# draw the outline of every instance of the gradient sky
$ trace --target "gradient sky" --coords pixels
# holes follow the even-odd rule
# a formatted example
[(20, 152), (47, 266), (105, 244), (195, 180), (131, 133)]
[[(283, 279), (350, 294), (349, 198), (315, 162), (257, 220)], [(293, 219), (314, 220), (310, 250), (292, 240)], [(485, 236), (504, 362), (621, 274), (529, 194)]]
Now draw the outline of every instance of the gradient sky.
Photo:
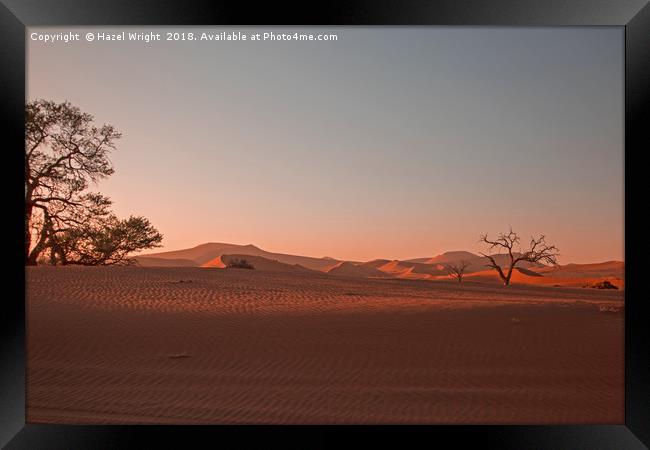
[(525, 238), (541, 232), (561, 249), (560, 263), (623, 260), (624, 227), (623, 28), (329, 27), (325, 28), (227, 27), (216, 28), (106, 27), (101, 31), (152, 31), (333, 32), (339, 35), (337, 42), (82, 42), (46, 44), (29, 40), (30, 32), (58, 32), (99, 30), (99, 28), (29, 28), (28, 33), (28, 99), (68, 100), (103, 123), (110, 123), (124, 133), (111, 157), (117, 172), (95, 188), (113, 199), (119, 216), (146, 215), (164, 235), (164, 250), (185, 248), (208, 242), (251, 243), (270, 251), (358, 260), (428, 257), (449, 250), (482, 251), (478, 238), (484, 231), (493, 235), (511, 226)]

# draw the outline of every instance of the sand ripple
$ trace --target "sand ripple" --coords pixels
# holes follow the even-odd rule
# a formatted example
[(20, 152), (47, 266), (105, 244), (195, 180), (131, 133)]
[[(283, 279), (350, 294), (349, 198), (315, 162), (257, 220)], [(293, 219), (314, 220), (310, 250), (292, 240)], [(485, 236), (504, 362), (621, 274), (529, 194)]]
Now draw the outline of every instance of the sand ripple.
[(96, 423), (623, 423), (623, 313), (599, 311), (598, 305), (622, 305), (622, 293), (536, 287), (505, 289), (501, 287), (398, 280), (370, 280), (268, 272), (187, 268), (38, 268), (28, 268), (28, 420), (32, 422)]

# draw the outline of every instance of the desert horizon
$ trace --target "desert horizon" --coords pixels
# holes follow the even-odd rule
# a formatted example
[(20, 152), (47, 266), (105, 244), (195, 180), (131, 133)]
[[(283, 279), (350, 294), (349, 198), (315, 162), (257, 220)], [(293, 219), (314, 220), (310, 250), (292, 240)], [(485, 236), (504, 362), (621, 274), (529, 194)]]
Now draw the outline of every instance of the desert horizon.
[[(413, 258), (405, 260), (389, 259), (376, 259), (368, 261), (351, 261), (338, 259), (328, 256), (318, 257), (266, 251), (253, 244), (235, 244), (208, 242), (186, 249), (138, 254), (132, 257), (137, 264), (144, 267), (200, 267), (224, 269), (230, 259), (247, 259), (255, 267), (260, 267), (265, 270), (290, 271), (295, 268), (326, 273), (330, 275), (373, 278), (391, 277), (405, 279), (442, 280), (450, 278), (446, 265), (465, 261), (469, 263), (464, 272), (463, 281), (499, 282), (498, 274), (488, 266), (486, 257), (468, 251), (456, 250), (429, 257)], [(525, 262), (516, 267), (512, 283), (550, 285), (557, 287), (584, 287), (606, 281), (620, 289), (624, 289), (624, 261), (609, 260), (583, 264), (572, 263), (552, 265)], [(507, 254), (501, 253), (493, 255), (506, 266)]]

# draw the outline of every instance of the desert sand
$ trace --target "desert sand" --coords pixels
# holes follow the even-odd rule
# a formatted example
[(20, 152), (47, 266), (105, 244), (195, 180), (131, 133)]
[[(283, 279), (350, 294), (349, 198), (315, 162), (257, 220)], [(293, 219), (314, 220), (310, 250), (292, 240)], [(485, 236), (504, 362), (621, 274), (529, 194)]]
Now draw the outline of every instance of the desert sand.
[(543, 286), (500, 286), (493, 283), (354, 278), (309, 271), (149, 267), (27, 267), (27, 420), (31, 423), (341, 424), (530, 423), (624, 423), (624, 335), (623, 292)]

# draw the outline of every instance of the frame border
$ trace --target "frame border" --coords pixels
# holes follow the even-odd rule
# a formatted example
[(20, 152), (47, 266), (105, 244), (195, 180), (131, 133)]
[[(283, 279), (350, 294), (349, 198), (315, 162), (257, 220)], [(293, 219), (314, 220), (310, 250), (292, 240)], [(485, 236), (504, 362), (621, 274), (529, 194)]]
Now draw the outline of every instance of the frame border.
[[(529, 448), (640, 449), (650, 445), (650, 346), (649, 307), (642, 290), (641, 255), (641, 209), (648, 199), (640, 199), (643, 176), (642, 153), (647, 149), (650, 126), (650, 5), (647, 0), (549, 0), (542, 2), (535, 0), (414, 0), (401, 4), (391, 0), (350, 0), (346, 2), (293, 5), (264, 3), (257, 4), (226, 2), (163, 0), (0, 0), (0, 118), (9, 131), (2, 140), (9, 160), (4, 192), (11, 208), (9, 250), (8, 279), (16, 289), (4, 300), (0, 344), (3, 366), (0, 376), (0, 444), (10, 449), (35, 448), (116, 448), (185, 446), (196, 439), (214, 443), (233, 438), (239, 447), (258, 443), (305, 447), (317, 442), (328, 447), (340, 442), (369, 444), (402, 445), (416, 439), (431, 442), (453, 442), (454, 447), (470, 445), (514, 449)], [(24, 146), (24, 127), (26, 26), (118, 25), (172, 25), (405, 25), (528, 26), (617, 26), (625, 27), (625, 226), (626, 294), (625, 323), (625, 425), (522, 425), (348, 426), (89, 426), (37, 425), (25, 423), (25, 275), (23, 261), (23, 221), (19, 211), (24, 207), (20, 184), (24, 165), (18, 149)]]

